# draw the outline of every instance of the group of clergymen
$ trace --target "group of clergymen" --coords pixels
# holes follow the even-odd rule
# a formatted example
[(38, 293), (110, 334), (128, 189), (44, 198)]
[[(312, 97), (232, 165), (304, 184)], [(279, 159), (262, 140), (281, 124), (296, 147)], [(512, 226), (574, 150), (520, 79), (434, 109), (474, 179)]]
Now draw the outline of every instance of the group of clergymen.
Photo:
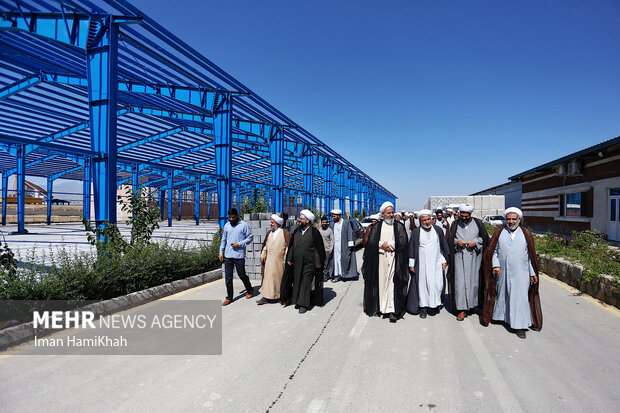
[[(459, 207), (457, 216), (450, 214), (446, 219), (440, 211), (423, 210), (406, 220), (395, 219), (393, 203), (385, 202), (364, 235), (362, 272), (364, 283), (363, 310), (369, 316), (382, 316), (394, 323), (407, 312), (425, 318), (429, 315), (437, 315), (442, 308), (446, 289), (449, 295), (449, 306), (459, 322), (479, 309), (481, 323), (486, 326), (492, 321), (508, 324), (519, 338), (525, 338), (528, 327), (539, 331), (542, 327), (542, 315), (538, 290), (538, 271), (533, 237), (530, 231), (521, 225), (523, 214), (518, 208), (507, 208), (504, 214), (506, 221), (490, 238), (481, 219), (470, 216), (474, 208), (463, 203)], [(354, 249), (353, 228), (349, 221), (342, 218), (342, 210), (331, 210), (332, 222), (323, 217), (319, 229), (311, 225), (316, 216), (306, 209), (299, 213), (299, 226), (291, 233), (283, 227), (284, 219), (275, 214), (271, 216), (271, 229), (265, 239), (261, 253), (263, 268), (260, 305), (270, 303), (293, 304), (303, 314), (313, 305), (323, 305), (323, 283), (331, 278), (333, 282), (358, 278)], [(231, 209), (222, 237), (220, 258), (225, 264), (225, 276), (228, 295), (224, 305), (233, 301), (232, 282), (233, 265), (246, 288), (246, 298), (252, 298), (252, 288), (244, 269), (245, 246), (253, 240), (248, 225), (238, 219), (236, 210)]]

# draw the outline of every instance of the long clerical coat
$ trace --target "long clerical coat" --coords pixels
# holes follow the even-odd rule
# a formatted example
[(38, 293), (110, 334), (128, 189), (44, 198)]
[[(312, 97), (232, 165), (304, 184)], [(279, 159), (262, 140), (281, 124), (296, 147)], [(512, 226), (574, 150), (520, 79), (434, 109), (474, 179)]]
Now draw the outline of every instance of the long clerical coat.
[(353, 279), (358, 277), (356, 258), (355, 251), (349, 250), (349, 242), (354, 243), (353, 227), (349, 220), (341, 218), (342, 226), (338, 237), (336, 226), (334, 222), (330, 222), (330, 227), (334, 232), (334, 245), (333, 258), (330, 263), (330, 267), (329, 276), (332, 277), (335, 275), (335, 269), (338, 264), (340, 267), (340, 274), (343, 279)]
[[(309, 307), (313, 304), (321, 306), (323, 303), (323, 278), (322, 269), (325, 258), (325, 252), (322, 238), (320, 232), (315, 227), (310, 226), (303, 235), (301, 229), (297, 229), (292, 233), (286, 260), (292, 263), (289, 276), (286, 278), (292, 277), (292, 289), (290, 297), (292, 303), (299, 306)], [(283, 284), (289, 282), (283, 276)]]
[[(382, 220), (366, 229), (370, 231), (363, 257), (363, 262), (362, 271), (364, 282), (364, 295), (363, 308), (365, 313), (370, 316), (376, 315), (380, 310), (380, 299), (379, 278), (385, 275), (379, 273), (380, 266), (379, 263), (379, 244), (382, 226), (387, 225)], [(409, 259), (407, 234), (403, 224), (395, 221), (393, 225), (395, 250), (394, 258), (393, 293), (393, 299), (394, 313), (401, 314), (406, 311), (407, 295), (407, 290), (409, 281), (408, 260)]]
[[(448, 238), (448, 242), (450, 249), (450, 259), (447, 276), (449, 293), (451, 302), (451, 309), (455, 314), (459, 311), (473, 309), (476, 305), (481, 307), (484, 297), (484, 269), (482, 265), (482, 256), (489, 243), (489, 237), (485, 227), (481, 220), (471, 216), (471, 221), (466, 231), (469, 232), (477, 232), (477, 237), (478, 241), (476, 247), (472, 248), (468, 247), (455, 247), (458, 239), (457, 231), (463, 227), (461, 218), (451, 224)], [(458, 282), (459, 286), (455, 286)]]
[(265, 260), (263, 271), (263, 278), (260, 291), (263, 296), (268, 299), (280, 299), (280, 293), (281, 283), (285, 268), (285, 262), (286, 254), (290, 240), (290, 233), (285, 229), (280, 229), (275, 232), (270, 230), (267, 234), (261, 253), (261, 259)]
[[(524, 227), (520, 226), (513, 241), (509, 231), (505, 226), (501, 226), (495, 232), (484, 255), (485, 295), (481, 323), (487, 327), (491, 319), (496, 319), (509, 322), (512, 328), (519, 329), (526, 329), (529, 325), (538, 330), (542, 329), (543, 319), (539, 295), (539, 283), (530, 284), (530, 276), (539, 274), (534, 240), (530, 231)], [(491, 271), (494, 266), (501, 267), (501, 275), (496, 279)]]
[[(415, 272), (410, 281), (407, 302), (407, 311), (416, 315), (419, 311), (419, 284), (421, 267), (420, 254), (420, 231), (424, 230), (421, 228), (415, 228), (412, 233), (409, 244), (409, 257), (415, 260), (414, 266)], [(441, 228), (433, 224), (433, 227), (438, 236), (440, 253), (448, 263), (449, 260), (449, 246)], [(443, 302), (443, 295), (440, 300)]]

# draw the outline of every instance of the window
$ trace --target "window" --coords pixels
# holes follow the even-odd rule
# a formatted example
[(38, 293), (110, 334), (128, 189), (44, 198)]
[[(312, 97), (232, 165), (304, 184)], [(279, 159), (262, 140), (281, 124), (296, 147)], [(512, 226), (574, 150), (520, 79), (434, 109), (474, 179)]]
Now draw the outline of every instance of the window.
[(610, 194), (608, 195), (612, 196), (615, 196), (620, 195), (620, 188), (612, 188), (610, 190)]
[(587, 205), (588, 192), (579, 192), (575, 193), (561, 194), (560, 197), (560, 216), (571, 217), (581, 217), (590, 216), (587, 211)]

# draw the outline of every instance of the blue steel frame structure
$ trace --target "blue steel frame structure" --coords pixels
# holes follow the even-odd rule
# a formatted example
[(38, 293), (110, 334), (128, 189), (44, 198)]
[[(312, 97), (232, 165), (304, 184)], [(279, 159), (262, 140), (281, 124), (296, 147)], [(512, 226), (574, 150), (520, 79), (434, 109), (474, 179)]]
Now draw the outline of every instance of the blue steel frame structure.
[[(160, 205), (164, 204), (163, 194), (167, 193), (168, 225), (172, 224), (172, 193), (194, 192), (194, 216), (198, 225), (200, 194), (207, 193), (208, 204), (217, 195), (219, 224), (223, 225), (234, 194), (236, 202), (258, 189), (270, 194), (270, 210), (280, 212), (293, 201), (297, 213), (299, 206), (330, 210), (338, 198), (341, 209), (351, 213), (356, 209), (364, 212), (375, 211), (385, 200), (396, 201), (395, 196), (365, 173), (237, 80), (124, 0), (0, 0), (0, 171), (2, 175), (3, 200), (7, 199), (8, 177), (15, 174), (17, 179), (18, 232), (25, 233), (25, 175), (47, 177), (48, 199), (52, 198), (53, 181), (60, 178), (83, 181), (84, 215), (90, 220), (91, 184), (94, 190), (95, 220), (98, 225), (116, 222), (117, 188), (121, 184), (158, 189)], [(6, 224), (6, 202), (2, 202), (2, 225)]]

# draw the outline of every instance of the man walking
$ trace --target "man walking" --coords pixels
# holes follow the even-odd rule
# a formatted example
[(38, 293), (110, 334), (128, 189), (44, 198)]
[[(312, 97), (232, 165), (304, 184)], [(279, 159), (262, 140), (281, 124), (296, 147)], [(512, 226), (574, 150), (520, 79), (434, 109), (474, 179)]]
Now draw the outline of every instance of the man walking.
[(431, 315), (437, 314), (443, 298), (444, 272), (449, 254), (449, 248), (442, 229), (438, 226), (431, 223), (431, 210), (421, 210), (419, 216), (421, 227), (414, 230), (410, 239), (409, 260), (409, 266), (413, 276), (409, 286), (407, 305), (407, 310), (411, 313), (415, 314), (419, 313), (422, 319), (426, 318), (429, 311)]
[(450, 228), (448, 241), (451, 251), (450, 257), (451, 261), (448, 270), (448, 277), (452, 306), (452, 311), (457, 312), (457, 321), (463, 321), (467, 313), (471, 313), (475, 307), (481, 307), (482, 301), (483, 284), (481, 283), (482, 275), (482, 259), (484, 251), (489, 243), (489, 237), (485, 227), (480, 219), (471, 217), (474, 207), (470, 205), (460, 204), (459, 209), (460, 215)]
[(324, 282), (328, 280), (332, 258), (332, 256), (334, 245), (334, 234), (332, 228), (330, 228), (328, 219), (325, 215), (321, 219), (321, 224), (319, 228), (319, 231), (322, 237), (325, 250), (325, 262), (323, 268), (323, 280)]
[(236, 269), (238, 277), (242, 280), (246, 290), (246, 299), (252, 298), (253, 294), (253, 288), (245, 271), (245, 264), (246, 246), (252, 242), (253, 238), (252, 232), (247, 224), (239, 219), (237, 208), (231, 208), (228, 212), (229, 222), (225, 224), (223, 229), (220, 249), (219, 254), (219, 260), (224, 263), (225, 281), (227, 292), (227, 296), (222, 305), (226, 306), (230, 304), (234, 301), (233, 283), (233, 267)]
[(354, 241), (353, 228), (349, 220), (341, 219), (342, 211), (338, 209), (331, 210), (332, 222), (331, 226), (334, 236), (334, 245), (333, 247), (334, 253), (332, 262), (330, 266), (330, 276), (333, 282), (337, 282), (345, 279), (354, 279), (358, 278), (356, 259), (353, 249), (354, 245)]
[(531, 326), (539, 331), (542, 327), (542, 314), (538, 292), (538, 270), (534, 240), (530, 231), (520, 225), (523, 214), (520, 209), (512, 207), (505, 210), (506, 224), (495, 231), (485, 255), (485, 272), (486, 292), (481, 321), (483, 325), (487, 326), (491, 319), (507, 323), (520, 339), (525, 339), (527, 329)]

